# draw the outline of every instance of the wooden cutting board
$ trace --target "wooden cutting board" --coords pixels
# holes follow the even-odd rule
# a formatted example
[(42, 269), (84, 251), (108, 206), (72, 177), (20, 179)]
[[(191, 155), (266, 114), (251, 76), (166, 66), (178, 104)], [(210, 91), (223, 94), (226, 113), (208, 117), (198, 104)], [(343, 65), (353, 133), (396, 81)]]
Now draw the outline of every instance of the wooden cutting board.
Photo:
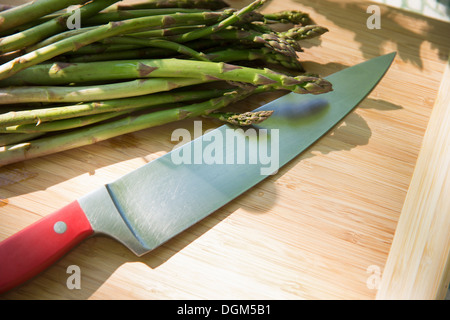
[[(330, 32), (317, 39), (303, 42), (304, 52), (299, 57), (308, 71), (325, 76), (371, 58), (394, 51), (398, 53), (390, 70), (368, 98), (337, 127), (278, 172), (202, 221), (147, 255), (138, 258), (120, 244), (104, 236), (88, 239), (39, 276), (3, 295), (1, 299), (375, 299), (389, 256), (395, 234), (425, 134), (438, 94), (450, 48), (450, 24), (381, 5), (381, 29), (367, 29), (366, 22), (370, 15), (366, 11), (371, 2), (330, 0), (312, 1), (272, 0), (263, 7), (265, 12), (293, 9), (307, 11), (316, 23), (329, 28)], [(96, 188), (172, 150), (176, 142), (171, 141), (171, 133), (178, 128), (193, 130), (193, 119), (137, 132), (88, 146), (0, 168), (0, 241), (35, 221)], [(432, 227), (444, 234), (435, 241), (441, 244), (444, 264), (448, 255), (448, 219)], [(81, 289), (67, 288), (68, 267), (77, 265), (81, 273)], [(244, 101), (239, 107), (247, 110), (272, 100), (279, 95), (263, 94)], [(448, 282), (443, 275), (432, 274), (440, 289), (432, 290), (431, 297), (440, 297)], [(234, 7), (241, 7), (251, 1), (228, 1)], [(202, 120), (204, 130), (218, 125), (214, 122)], [(439, 211), (450, 212), (447, 200)], [(389, 276), (401, 276), (392, 271), (398, 270), (389, 266)], [(448, 137), (448, 123), (442, 123)]]

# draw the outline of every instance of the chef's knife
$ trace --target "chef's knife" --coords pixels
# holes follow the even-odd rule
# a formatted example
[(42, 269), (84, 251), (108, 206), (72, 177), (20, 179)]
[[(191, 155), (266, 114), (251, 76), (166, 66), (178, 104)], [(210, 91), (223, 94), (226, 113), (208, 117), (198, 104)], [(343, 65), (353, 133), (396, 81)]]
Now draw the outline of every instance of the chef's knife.
[[(77, 244), (88, 237), (99, 234), (108, 235), (118, 240), (139, 256), (149, 252), (221, 207), (259, 182), (303, 151), (338, 123), (372, 91), (392, 63), (396, 53), (391, 53), (343, 70), (327, 77), (333, 86), (333, 91), (319, 96), (290, 93), (263, 106), (257, 110), (274, 110), (273, 115), (259, 126), (260, 137), (244, 139), (246, 156), (232, 163), (225, 161), (201, 161), (214, 139), (225, 138), (231, 129), (234, 139), (214, 146), (216, 154), (229, 155), (239, 151), (235, 145), (240, 135), (248, 135), (244, 130), (235, 130), (229, 125), (224, 125), (192, 141), (79, 199), (52, 214), (45, 217), (0, 243), (0, 292), (6, 291), (33, 277), (51, 265)], [(256, 152), (264, 146), (260, 142), (270, 144), (275, 166), (268, 168), (268, 163), (254, 158)], [(192, 161), (179, 162), (180, 158), (190, 154)], [(200, 156), (200, 162), (193, 158)]]

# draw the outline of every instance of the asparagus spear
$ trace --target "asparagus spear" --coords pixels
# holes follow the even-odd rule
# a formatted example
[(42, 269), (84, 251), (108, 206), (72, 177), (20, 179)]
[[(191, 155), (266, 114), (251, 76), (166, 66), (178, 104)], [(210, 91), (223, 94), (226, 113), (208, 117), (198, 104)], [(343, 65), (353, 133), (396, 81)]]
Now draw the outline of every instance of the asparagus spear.
[(268, 23), (284, 23), (303, 24), (301, 25), (306, 24), (310, 22), (310, 19), (308, 14), (300, 11), (294, 10), (285, 10), (287, 11), (283, 11), (274, 13), (268, 13), (264, 14), (265, 21)]
[(126, 44), (134, 45), (142, 47), (150, 47), (161, 48), (171, 50), (194, 58), (201, 61), (210, 61), (205, 56), (205, 55), (192, 49), (189, 47), (179, 43), (174, 42), (161, 39), (141, 39), (132, 37), (123, 36), (119, 37), (115, 37), (106, 39), (104, 40), (108, 43)]
[(76, 87), (70, 86), (65, 87), (57, 86), (42, 86), (16, 87), (0, 88), (0, 104), (8, 104), (38, 102), (79, 102), (114, 99), (144, 95), (157, 92), (166, 91), (185, 86), (213, 81), (213, 79), (191, 78), (152, 78), (148, 79), (143, 79), (99, 85), (83, 86)]
[(70, 55), (63, 57), (59, 57), (60, 60), (66, 61), (70, 63), (89, 62), (107, 61), (114, 60), (119, 60), (134, 59), (143, 58), (147, 59), (152, 58), (165, 58), (173, 56), (173, 52), (159, 48), (137, 48), (133, 49), (116, 51), (107, 51), (100, 53), (96, 53), (80, 55)]
[[(73, 14), (70, 12), (59, 16), (58, 17), (36, 26), (23, 31), (1, 39), (0, 42), (0, 54), (18, 50), (30, 45), (34, 44), (39, 41), (67, 29), (67, 19)], [(120, 0), (96, 0), (85, 5), (80, 8), (80, 19), (89, 18), (105, 8)]]
[(24, 133), (20, 133), (14, 134), (16, 133), (13, 133), (9, 134), (0, 134), (0, 151), (2, 146), (3, 147), (7, 145), (11, 145), (20, 143), (24, 141), (30, 141), (36, 138), (44, 135), (46, 133), (32, 133), (28, 134)]
[(295, 27), (283, 32), (279, 32), (278, 35), (283, 38), (289, 38), (295, 40), (301, 40), (313, 38), (321, 35), (329, 31), (327, 28), (321, 26), (315, 25), (308, 25), (304, 26), (301, 26)]
[[(161, 8), (156, 9), (147, 9), (127, 10), (104, 12), (100, 13), (95, 16), (85, 20), (82, 22), (84, 26), (100, 25), (108, 23), (112, 21), (118, 21), (135, 18), (159, 15), (168, 15), (178, 13), (198, 13), (207, 12), (203, 9), (197, 9), (191, 8), (187, 9), (181, 8)], [(228, 12), (231, 14), (231, 11)]]
[(131, 109), (129, 110), (125, 110), (91, 115), (71, 118), (43, 123), (38, 125), (32, 124), (28, 124), (12, 126), (4, 128), (0, 128), (0, 132), (11, 134), (17, 134), (21, 133), (23, 134), (44, 133), (56, 131), (60, 131), (77, 128), (97, 123), (103, 121), (118, 117), (131, 112), (136, 109)]
[(121, 4), (116, 5), (114, 9), (120, 10), (141, 9), (164, 8), (200, 8), (204, 9), (217, 10), (230, 6), (222, 0), (147, 0), (146, 2), (142, 3), (125, 5)]
[(0, 31), (6, 30), (23, 24), (34, 20), (38, 18), (48, 14), (65, 8), (69, 6), (83, 3), (88, 0), (35, 0), (37, 1), (32, 1), (19, 6), (14, 7), (5, 11), (0, 12)]
[(227, 93), (220, 97), (211, 99), (204, 102), (197, 103), (184, 107), (167, 109), (141, 115), (131, 115), (121, 119), (74, 130), (54, 136), (41, 138), (28, 142), (17, 145), (10, 145), (0, 148), (0, 166), (58, 152), (91, 144), (121, 135), (156, 126), (175, 121), (207, 114), (224, 107), (248, 96), (252, 91), (247, 88), (239, 88), (234, 91)]
[[(58, 59), (62, 62), (72, 63), (106, 61), (117, 60), (146, 59), (153, 58), (157, 59), (174, 57), (174, 52), (158, 48), (145, 48), (140, 47), (135, 49), (115, 51), (110, 51), (106, 50), (105, 52), (99, 53), (79, 55), (66, 54), (63, 56), (59, 56)], [(194, 50), (198, 51), (222, 46), (222, 43), (213, 40), (205, 39), (200, 39), (184, 44)], [(8, 81), (12, 78), (9, 78), (3, 81)], [(87, 48), (88, 46), (81, 48), (82, 49)]]
[(42, 131), (39, 127), (47, 122), (73, 118), (110, 112), (115, 112), (138, 108), (151, 107), (164, 104), (206, 99), (208, 99), (219, 96), (231, 91), (233, 89), (224, 89), (206, 90), (192, 89), (188, 91), (184, 90), (182, 91), (174, 90), (167, 93), (157, 93), (146, 95), (133, 97), (92, 102), (83, 104), (67, 105), (57, 107), (11, 112), (0, 114), (0, 127), (2, 132), (10, 132), (28, 128), (30, 127), (14, 128), (9, 128), (12, 126), (24, 126), (30, 123), (35, 127), (33, 131)]
[[(219, 80), (244, 82), (256, 85), (271, 85), (279, 89), (289, 90), (298, 93), (307, 93), (318, 94), (330, 91), (332, 88), (330, 83), (326, 80), (318, 77), (306, 76), (291, 77), (283, 74), (277, 73), (267, 68), (263, 70), (222, 63), (176, 59), (155, 59), (151, 60), (132, 60), (110, 61), (70, 64), (65, 63), (43, 64), (27, 69), (8, 81), (0, 82), (1, 85), (18, 85), (26, 83), (43, 84), (65, 84), (89, 81), (106, 81), (137, 78), (158, 77), (193, 77), (205, 80)], [(101, 72), (106, 69), (109, 72)]]
[(125, 50), (126, 50), (140, 49), (144, 47), (137, 45), (130, 45), (122, 44), (124, 45), (116, 44), (104, 44), (100, 42), (96, 42), (86, 46), (82, 47), (75, 51), (73, 51), (66, 53), (66, 56), (77, 56), (89, 54), (94, 54), (112, 52), (119, 52)]
[(58, 33), (32, 45), (31, 45), (23, 50), (26, 52), (30, 52), (35, 50), (46, 46), (69, 37), (83, 33), (90, 30), (93, 30), (97, 27), (93, 26), (95, 27), (87, 27), (70, 30)]

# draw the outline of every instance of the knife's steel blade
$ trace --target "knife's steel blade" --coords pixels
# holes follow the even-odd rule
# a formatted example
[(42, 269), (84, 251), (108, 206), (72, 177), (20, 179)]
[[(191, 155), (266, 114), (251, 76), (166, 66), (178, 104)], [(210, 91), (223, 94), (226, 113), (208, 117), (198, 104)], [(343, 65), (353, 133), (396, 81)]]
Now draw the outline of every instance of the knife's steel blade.
[[(188, 143), (128, 174), (105, 187), (120, 215), (129, 229), (122, 227), (115, 230), (114, 226), (107, 232), (130, 247), (136, 254), (141, 255), (155, 248), (210, 214), (259, 182), (303, 151), (338, 123), (371, 92), (388, 69), (394, 58), (395, 53), (378, 57), (336, 73), (326, 78), (333, 84), (333, 92), (316, 96), (291, 93), (263, 106), (257, 110), (275, 110), (274, 114), (260, 126), (259, 134), (256, 138), (251, 135), (255, 131), (238, 130), (228, 125), (222, 126)], [(91, 212), (99, 206), (99, 200), (92, 201), (89, 195), (79, 201), (89, 218)], [(109, 221), (111, 212), (108, 208), (103, 214), (96, 213), (96, 225)], [(246, 148), (241, 150), (238, 146), (244, 142)], [(241, 140), (246, 135), (252, 137)], [(215, 159), (218, 163), (210, 163)]]

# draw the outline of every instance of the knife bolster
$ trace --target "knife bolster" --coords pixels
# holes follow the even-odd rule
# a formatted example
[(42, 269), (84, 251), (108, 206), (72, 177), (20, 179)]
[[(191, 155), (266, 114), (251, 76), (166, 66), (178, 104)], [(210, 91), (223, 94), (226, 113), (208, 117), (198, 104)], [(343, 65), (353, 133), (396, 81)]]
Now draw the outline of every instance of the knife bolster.
[(93, 228), (97, 235), (98, 234), (105, 235), (113, 238), (124, 245), (139, 257), (151, 250), (138, 239), (132, 230), (124, 219), (122, 215), (115, 205), (105, 185), (81, 198), (78, 200)]

